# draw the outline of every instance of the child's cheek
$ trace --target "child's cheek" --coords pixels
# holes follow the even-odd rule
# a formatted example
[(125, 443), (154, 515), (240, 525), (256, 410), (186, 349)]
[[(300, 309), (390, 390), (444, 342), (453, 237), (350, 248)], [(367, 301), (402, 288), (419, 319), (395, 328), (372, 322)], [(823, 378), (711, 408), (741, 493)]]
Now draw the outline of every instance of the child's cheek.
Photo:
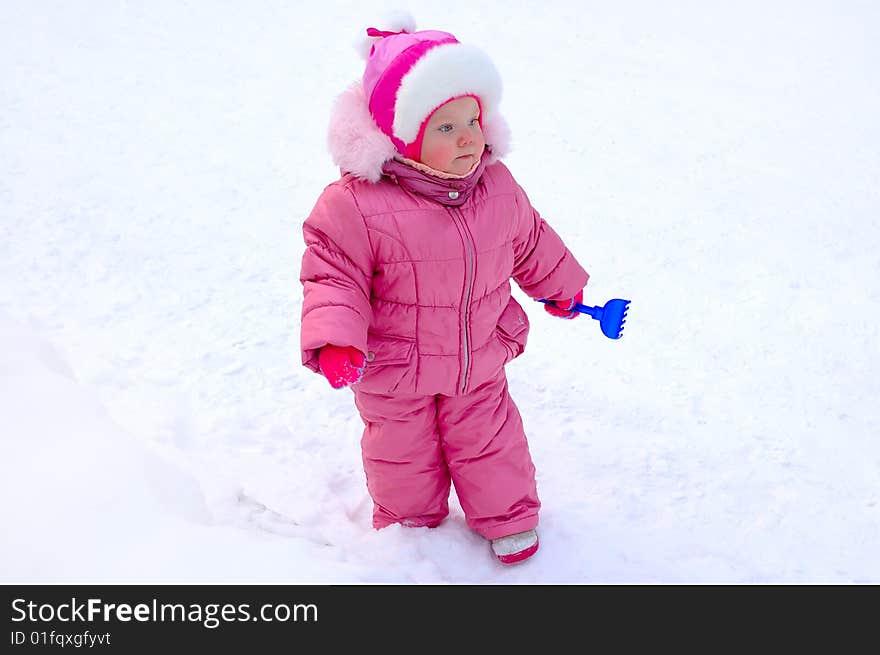
[(433, 141), (425, 144), (423, 155), (423, 162), (435, 168), (446, 165), (451, 160), (452, 154), (450, 146), (441, 141)]

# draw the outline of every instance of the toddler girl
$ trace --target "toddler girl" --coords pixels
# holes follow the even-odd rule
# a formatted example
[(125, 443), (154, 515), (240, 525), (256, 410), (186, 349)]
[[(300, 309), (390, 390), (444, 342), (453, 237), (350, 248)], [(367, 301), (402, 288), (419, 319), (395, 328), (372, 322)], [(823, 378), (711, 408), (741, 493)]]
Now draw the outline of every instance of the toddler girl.
[(417, 31), (409, 18), (386, 32), (369, 28), (364, 77), (339, 97), (332, 113), (328, 144), (342, 177), (325, 188), (303, 227), (305, 246), (300, 278), (304, 288), (301, 334), (302, 364), (325, 376), (333, 388), (350, 387), (365, 427), (361, 443), (367, 486), (374, 504), (372, 525), (438, 526), (447, 514), (450, 483), (454, 485), (469, 527), (488, 540), (496, 557), (507, 564), (527, 559), (537, 550), (538, 499), (533, 465), (520, 415), (508, 392), (504, 365), (524, 351), (529, 325), (526, 313), (511, 295), (511, 278), (530, 298), (555, 300), (545, 311), (563, 318), (575, 318), (588, 276), (550, 226), (539, 215), (500, 158), (506, 153), (508, 133), (498, 110), (502, 84), (495, 66), (483, 52), (442, 31)]

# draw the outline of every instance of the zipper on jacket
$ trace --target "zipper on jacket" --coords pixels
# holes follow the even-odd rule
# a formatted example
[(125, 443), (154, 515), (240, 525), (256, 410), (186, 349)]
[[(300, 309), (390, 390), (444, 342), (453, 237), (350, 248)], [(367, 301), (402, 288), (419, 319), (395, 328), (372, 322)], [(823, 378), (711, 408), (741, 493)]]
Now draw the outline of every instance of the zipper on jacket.
[(463, 216), (457, 209), (449, 208), (451, 214), (458, 224), (465, 244), (466, 254), (466, 274), (465, 278), (466, 288), (465, 298), (462, 311), (463, 357), (460, 388), (463, 393), (466, 387), (467, 375), (470, 362), (470, 341), (468, 329), (468, 318), (471, 296), (473, 292), (475, 248)]

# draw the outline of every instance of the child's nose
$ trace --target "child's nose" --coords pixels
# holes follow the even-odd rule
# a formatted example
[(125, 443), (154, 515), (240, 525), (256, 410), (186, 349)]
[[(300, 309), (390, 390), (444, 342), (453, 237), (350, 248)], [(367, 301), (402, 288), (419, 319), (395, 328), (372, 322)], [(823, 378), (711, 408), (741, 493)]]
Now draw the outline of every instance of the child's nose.
[(473, 128), (465, 128), (461, 133), (459, 140), (459, 145), (462, 146), (468, 145), (474, 141)]

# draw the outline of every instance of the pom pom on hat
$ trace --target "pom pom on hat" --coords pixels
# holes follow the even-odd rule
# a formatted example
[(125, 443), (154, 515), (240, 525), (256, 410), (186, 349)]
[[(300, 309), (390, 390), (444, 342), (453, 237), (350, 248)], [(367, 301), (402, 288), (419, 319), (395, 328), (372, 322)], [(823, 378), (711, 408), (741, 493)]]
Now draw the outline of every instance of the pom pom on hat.
[[(399, 33), (404, 32), (412, 33), (416, 31), (416, 22), (413, 16), (409, 12), (402, 10), (393, 10), (386, 13), (375, 25), (379, 32)], [(358, 35), (352, 46), (361, 58), (366, 61), (369, 57), (373, 46), (382, 36), (370, 36), (364, 31)]]

